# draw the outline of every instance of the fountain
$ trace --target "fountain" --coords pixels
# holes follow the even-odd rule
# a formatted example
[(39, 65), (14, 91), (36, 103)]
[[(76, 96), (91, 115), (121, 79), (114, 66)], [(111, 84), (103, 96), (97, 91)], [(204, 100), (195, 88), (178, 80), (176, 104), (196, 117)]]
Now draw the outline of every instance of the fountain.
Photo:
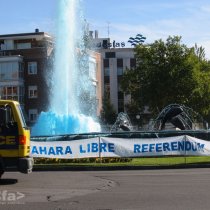
[[(42, 136), (57, 135), (81, 133), (97, 132), (100, 131), (100, 125), (89, 116), (82, 112), (81, 107), (84, 107), (84, 104), (80, 104), (81, 99), (81, 95), (91, 89), (91, 83), (87, 71), (88, 63), (88, 55), (83, 53), (85, 48), (83, 39), (84, 33), (83, 28), (83, 21), (84, 19), (81, 12), (80, 4), (80, 0), (59, 0), (58, 4), (58, 13), (56, 33), (56, 37), (55, 56), (53, 74), (51, 80), (51, 93), (49, 111), (47, 112), (42, 112), (39, 117), (36, 124), (33, 126), (31, 134), (33, 136)], [(86, 62), (86, 65), (78, 65), (82, 63)], [(78, 58), (80, 54), (80, 61)]]
[[(83, 41), (82, 22), (83, 19), (80, 12), (80, 0), (59, 0), (59, 15), (57, 25), (55, 59), (53, 73), (51, 83), (51, 99), (48, 113), (43, 111), (40, 115), (36, 125), (32, 128), (31, 149), (31, 154), (34, 157), (63, 158), (69, 159), (78, 158), (96, 158), (102, 160), (103, 157), (118, 157), (143, 157), (170, 156), (205, 155), (209, 155), (209, 148), (210, 132), (207, 130), (189, 130), (193, 127), (193, 122), (189, 117), (189, 113), (183, 106), (171, 105), (162, 111), (156, 120), (155, 128), (159, 130), (139, 131), (134, 131), (129, 118), (126, 113), (119, 113), (115, 123), (112, 127), (111, 132), (104, 133), (100, 132), (100, 125), (94, 121), (90, 114), (83, 111), (88, 109), (85, 104), (81, 104), (81, 101), (91, 97), (87, 97), (87, 92), (92, 89), (87, 66), (88, 56), (85, 52), (85, 46)], [(165, 130), (165, 124), (169, 122), (181, 130)], [(89, 92), (91, 96), (94, 94)]]

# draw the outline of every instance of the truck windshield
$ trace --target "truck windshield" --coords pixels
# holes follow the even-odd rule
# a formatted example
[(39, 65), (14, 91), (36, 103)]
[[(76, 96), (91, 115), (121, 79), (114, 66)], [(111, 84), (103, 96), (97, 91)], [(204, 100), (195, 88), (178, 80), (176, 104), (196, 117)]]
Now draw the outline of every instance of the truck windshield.
[(27, 127), (23, 113), (21, 108), (20, 105), (17, 105), (18, 110), (20, 114), (20, 118), (22, 126), (23, 127), (27, 128), (25, 127)]

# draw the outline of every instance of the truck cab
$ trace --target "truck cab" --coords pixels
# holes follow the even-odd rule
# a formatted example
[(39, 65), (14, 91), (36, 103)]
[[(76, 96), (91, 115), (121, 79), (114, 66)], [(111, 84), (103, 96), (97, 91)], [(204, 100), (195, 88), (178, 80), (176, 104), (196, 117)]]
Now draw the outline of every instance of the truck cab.
[(11, 168), (16, 170), (22, 173), (28, 173), (32, 172), (33, 162), (33, 158), (30, 157), (30, 130), (26, 125), (22, 111), (19, 103), (15, 101), (7, 100), (0, 100), (0, 178), (6, 170)]

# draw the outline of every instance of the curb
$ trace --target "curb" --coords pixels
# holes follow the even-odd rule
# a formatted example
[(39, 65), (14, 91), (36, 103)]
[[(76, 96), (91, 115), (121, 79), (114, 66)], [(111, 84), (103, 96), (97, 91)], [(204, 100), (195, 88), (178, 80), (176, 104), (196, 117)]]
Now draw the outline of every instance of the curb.
[(48, 165), (41, 166), (35, 165), (33, 169), (33, 171), (106, 171), (125, 170), (150, 170), (169, 169), (182, 169), (201, 168), (210, 168), (210, 164), (178, 164), (180, 165), (175, 165), (167, 166), (169, 165), (155, 166), (81, 166), (77, 165), (73, 166), (66, 166), (54, 165), (46, 166)]

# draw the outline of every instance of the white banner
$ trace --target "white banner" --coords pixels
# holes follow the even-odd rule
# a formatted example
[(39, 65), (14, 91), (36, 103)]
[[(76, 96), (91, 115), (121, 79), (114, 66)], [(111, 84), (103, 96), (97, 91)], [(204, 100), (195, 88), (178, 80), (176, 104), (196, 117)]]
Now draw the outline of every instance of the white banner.
[(78, 158), (101, 157), (137, 157), (160, 156), (182, 156), (186, 155), (195, 156), (205, 156), (210, 155), (210, 142), (192, 137), (188, 136), (175, 136), (177, 137), (157, 138), (140, 139), (136, 138), (121, 138), (99, 137), (81, 140), (61, 141), (41, 142), (31, 141), (31, 156), (34, 157), (59, 158), (64, 158), (69, 159)]
[(203, 140), (189, 136), (186, 136), (186, 155), (191, 156), (209, 156), (210, 154), (210, 142), (208, 141)]
[(101, 137), (101, 143), (107, 143), (105, 144), (112, 143), (115, 149), (113, 154), (110, 153), (106, 154), (102, 151), (101, 157), (136, 157), (159, 156), (180, 156), (189, 155), (193, 156), (210, 155), (210, 142), (209, 142), (191, 137), (187, 136), (179, 136), (175, 137), (160, 138), (136, 139), (128, 139), (120, 138), (122, 139), (117, 138), (115, 139), (111, 138)]
[(58, 158), (70, 159), (77, 158), (98, 157), (99, 157), (99, 151), (98, 146), (99, 138), (91, 138), (89, 139), (78, 140), (68, 141), (59, 141), (43, 142), (39, 142), (31, 141), (31, 156), (34, 157)]

